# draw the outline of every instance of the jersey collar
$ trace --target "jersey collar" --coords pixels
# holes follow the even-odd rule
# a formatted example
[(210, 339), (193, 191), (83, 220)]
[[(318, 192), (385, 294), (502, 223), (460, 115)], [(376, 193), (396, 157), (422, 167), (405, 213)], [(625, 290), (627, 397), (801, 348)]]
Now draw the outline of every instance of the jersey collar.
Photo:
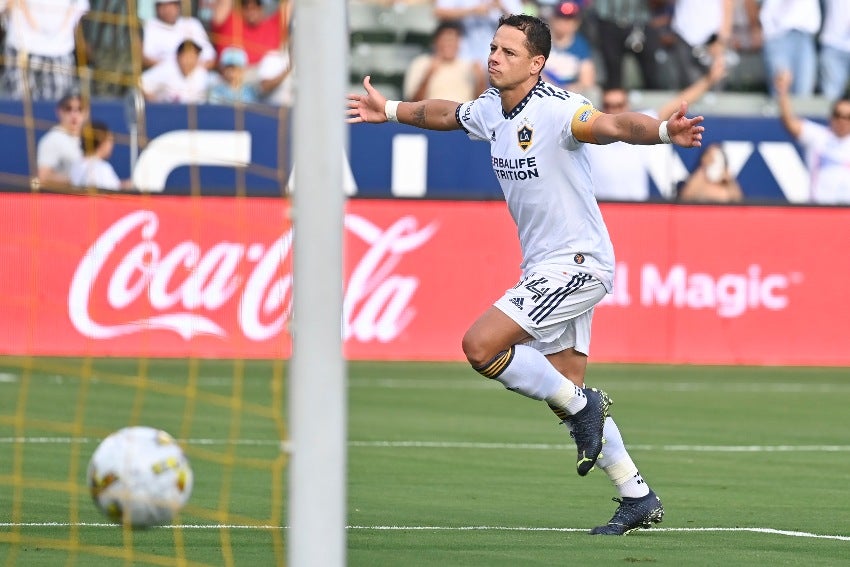
[(521, 112), (528, 103), (533, 95), (545, 84), (538, 76), (538, 81), (525, 97), (509, 112), (502, 111), (503, 117), (506, 119), (513, 119)]

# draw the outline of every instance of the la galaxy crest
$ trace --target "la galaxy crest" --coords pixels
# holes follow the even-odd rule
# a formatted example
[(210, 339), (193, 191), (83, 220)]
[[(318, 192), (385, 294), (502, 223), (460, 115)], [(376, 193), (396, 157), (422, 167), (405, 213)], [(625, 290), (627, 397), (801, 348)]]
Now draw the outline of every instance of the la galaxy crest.
[(532, 145), (533, 128), (528, 122), (524, 121), (521, 126), (517, 132), (518, 145), (523, 151), (527, 151)]

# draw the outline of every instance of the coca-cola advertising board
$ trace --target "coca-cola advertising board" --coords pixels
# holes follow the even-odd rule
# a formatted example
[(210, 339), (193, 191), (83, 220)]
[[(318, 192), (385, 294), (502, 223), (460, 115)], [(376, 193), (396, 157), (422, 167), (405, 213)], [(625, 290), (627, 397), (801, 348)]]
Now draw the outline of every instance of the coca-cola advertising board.
[[(34, 355), (253, 358), (287, 358), (292, 350), (288, 328), (292, 302), (292, 233), (288, 200), (271, 198), (181, 197), (122, 195), (93, 196), (1, 194), (0, 218), (5, 233), (0, 248), (3, 276), (0, 285), (0, 353)], [(605, 204), (602, 208), (618, 253), (615, 290), (595, 311), (591, 359), (622, 362), (850, 365), (850, 309), (842, 293), (850, 282), (850, 268), (841, 252), (850, 242), (850, 208), (690, 206), (661, 204)], [(346, 208), (343, 331), (347, 358), (377, 360), (463, 360), (459, 341), (470, 323), (519, 278), (520, 259), (515, 227), (502, 202), (350, 200)]]

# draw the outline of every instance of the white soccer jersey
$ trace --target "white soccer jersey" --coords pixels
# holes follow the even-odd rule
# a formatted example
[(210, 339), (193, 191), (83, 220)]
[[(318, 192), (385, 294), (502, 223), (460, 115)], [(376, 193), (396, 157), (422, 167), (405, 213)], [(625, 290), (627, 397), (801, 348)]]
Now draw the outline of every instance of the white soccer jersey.
[(476, 100), (464, 103), (457, 108), (456, 119), (472, 140), (490, 141), (492, 166), (506, 199), (508, 207), (518, 229), (523, 258), (521, 267), (524, 274), (545, 263), (569, 266), (596, 276), (610, 293), (613, 284), (614, 262), (613, 246), (594, 195), (585, 144), (574, 137), (571, 125), (574, 116), (592, 111), (591, 104), (585, 97), (539, 81), (526, 98), (507, 114), (503, 112), (499, 92), (491, 87)]

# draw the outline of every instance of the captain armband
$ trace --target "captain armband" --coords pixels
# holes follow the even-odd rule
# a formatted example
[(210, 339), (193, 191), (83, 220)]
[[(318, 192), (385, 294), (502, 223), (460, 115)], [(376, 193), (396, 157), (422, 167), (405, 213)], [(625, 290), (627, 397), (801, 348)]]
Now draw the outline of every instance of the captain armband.
[(593, 143), (597, 143), (597, 139), (592, 132), (592, 124), (602, 115), (597, 109), (590, 104), (585, 104), (576, 111), (571, 121), (571, 130), (575, 138), (583, 142)]

